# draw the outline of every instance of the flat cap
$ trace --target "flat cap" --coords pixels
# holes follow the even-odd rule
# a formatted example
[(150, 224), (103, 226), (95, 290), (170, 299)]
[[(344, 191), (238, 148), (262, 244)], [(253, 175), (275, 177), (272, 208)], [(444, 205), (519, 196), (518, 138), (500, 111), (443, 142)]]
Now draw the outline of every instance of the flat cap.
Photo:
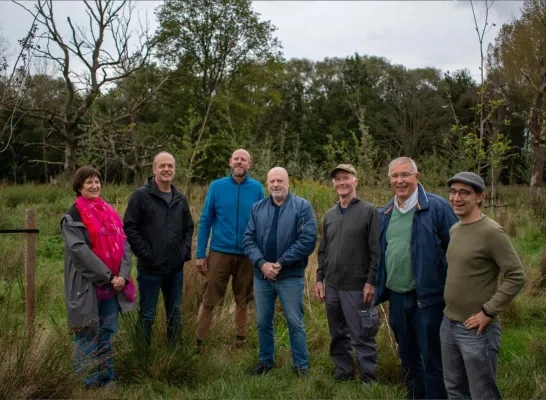
[(339, 165), (330, 171), (330, 177), (332, 177), (333, 178), (336, 172), (339, 171), (345, 171), (350, 173), (357, 177), (357, 173), (355, 168), (350, 164), (339, 164)]
[(471, 172), (459, 172), (447, 181), (448, 186), (455, 182), (459, 182), (471, 185), (474, 189), (480, 193), (484, 192), (486, 188), (484, 180), (476, 174)]

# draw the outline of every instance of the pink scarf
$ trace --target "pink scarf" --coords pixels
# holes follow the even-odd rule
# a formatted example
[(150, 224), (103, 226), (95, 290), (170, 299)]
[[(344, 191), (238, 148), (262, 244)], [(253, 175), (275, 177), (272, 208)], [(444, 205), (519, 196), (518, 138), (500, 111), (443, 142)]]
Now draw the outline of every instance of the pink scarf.
[[(82, 218), (83, 223), (87, 229), (92, 250), (95, 255), (104, 262), (114, 276), (118, 276), (121, 264), (125, 251), (125, 243), (126, 237), (123, 231), (123, 227), (122, 222), (119, 216), (112, 206), (105, 202), (102, 198), (88, 199), (78, 196), (75, 204)], [(107, 284), (97, 288), (98, 300), (105, 300), (115, 296), (116, 292), (111, 284)], [(132, 279), (129, 279), (124, 288), (124, 292), (129, 301), (134, 301), (135, 295), (135, 288)]]

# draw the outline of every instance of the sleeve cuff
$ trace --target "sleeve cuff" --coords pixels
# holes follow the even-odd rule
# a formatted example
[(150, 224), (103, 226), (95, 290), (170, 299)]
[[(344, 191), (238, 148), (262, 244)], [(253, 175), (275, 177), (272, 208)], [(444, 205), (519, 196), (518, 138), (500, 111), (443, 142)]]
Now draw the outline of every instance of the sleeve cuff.
[(266, 263), (265, 259), (261, 258), (263, 259), (258, 260), (256, 264), (257, 267), (260, 268)]

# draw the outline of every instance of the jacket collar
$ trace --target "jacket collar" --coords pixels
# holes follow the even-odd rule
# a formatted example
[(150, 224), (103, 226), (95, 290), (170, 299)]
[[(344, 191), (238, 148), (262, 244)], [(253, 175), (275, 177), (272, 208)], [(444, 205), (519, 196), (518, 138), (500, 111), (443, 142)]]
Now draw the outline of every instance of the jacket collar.
[[(233, 177), (232, 173), (231, 173), (227, 176), (230, 181), (231, 182), (237, 185), (239, 185), (239, 184)], [(240, 184), (242, 184), (241, 185), (246, 183), (250, 177), (249, 173), (247, 172), (244, 178)]]
[[(160, 191), (158, 187), (157, 183), (155, 180), (155, 176), (153, 176), (148, 178), (148, 182), (147, 183), (151, 188), (151, 192), (155, 194), (156, 195), (160, 196)], [(171, 189), (173, 198), (174, 198), (181, 195), (181, 194), (172, 183), (171, 185)]]
[[(361, 199), (357, 196), (353, 198), (348, 205), (348, 208), (356, 203), (361, 201)], [(335, 201), (335, 204), (341, 207), (341, 204), (339, 199)]]
[(281, 207), (281, 208), (286, 204), (288, 203), (292, 195), (291, 195), (290, 191), (289, 191), (287, 196), (285, 200), (281, 206), (278, 206), (273, 200), (272, 196), (270, 195), (269, 197), (270, 201), (270, 205), (274, 206), (275, 207)]
[[(429, 208), (429, 202), (427, 194), (424, 189), (423, 185), (419, 182), (417, 187), (418, 193), (417, 211), (424, 210)], [(389, 214), (392, 210), (394, 207), (395, 196), (393, 196), (393, 197), (389, 203), (385, 206), (383, 214)]]

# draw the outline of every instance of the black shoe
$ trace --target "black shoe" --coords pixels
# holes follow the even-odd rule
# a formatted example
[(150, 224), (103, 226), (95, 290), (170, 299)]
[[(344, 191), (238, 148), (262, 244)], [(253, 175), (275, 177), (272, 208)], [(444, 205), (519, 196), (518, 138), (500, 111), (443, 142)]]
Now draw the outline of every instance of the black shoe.
[(354, 379), (354, 372), (351, 374), (350, 374), (346, 372), (342, 369), (338, 367), (335, 372), (334, 379), (334, 380), (339, 382), (342, 381), (349, 381)]
[(375, 377), (364, 376), (360, 378), (360, 380), (361, 384), (365, 385), (372, 384), (378, 381), (376, 379)]
[(304, 368), (293, 368), (293, 372), (301, 379), (306, 379), (308, 376), (309, 375), (308, 370), (307, 368), (303, 369)]
[(200, 355), (205, 353), (206, 349), (204, 342), (204, 340), (201, 340), (197, 339), (196, 344), (194, 348), (194, 354)]
[(267, 366), (260, 361), (252, 367), (250, 371), (250, 374), (255, 376), (262, 375), (270, 371), (273, 367)]

